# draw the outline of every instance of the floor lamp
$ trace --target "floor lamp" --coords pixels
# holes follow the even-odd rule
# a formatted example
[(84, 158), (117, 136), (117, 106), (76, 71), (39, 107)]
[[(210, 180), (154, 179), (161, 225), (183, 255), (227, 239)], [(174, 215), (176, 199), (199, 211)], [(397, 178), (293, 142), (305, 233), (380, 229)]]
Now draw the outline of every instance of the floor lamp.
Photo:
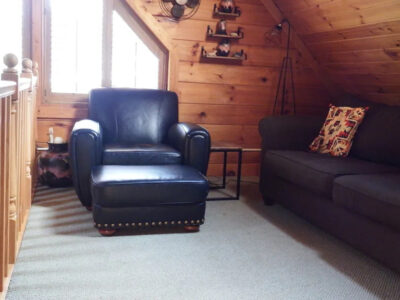
[[(281, 35), (282, 33), (284, 24), (287, 24), (288, 28), (288, 33), (286, 49), (286, 55), (283, 59), (282, 64), (279, 75), (278, 84), (276, 92), (274, 105), (273, 110), (273, 114), (283, 115), (288, 113), (285, 109), (287, 105), (290, 105), (290, 96), (292, 99), (291, 103), (293, 111), (293, 114), (296, 114), (295, 91), (293, 72), (293, 64), (292, 59), (290, 56), (291, 27), (291, 26), (287, 19), (283, 19), (281, 23), (275, 26), (274, 27), (271, 32), (271, 35)], [(291, 94), (289, 92), (291, 88)]]

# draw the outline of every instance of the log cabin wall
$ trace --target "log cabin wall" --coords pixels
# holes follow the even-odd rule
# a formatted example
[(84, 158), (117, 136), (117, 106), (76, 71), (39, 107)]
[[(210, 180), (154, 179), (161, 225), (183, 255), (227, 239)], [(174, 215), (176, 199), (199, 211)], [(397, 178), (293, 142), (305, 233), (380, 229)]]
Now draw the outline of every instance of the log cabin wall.
[(330, 77), (334, 81), (347, 92), (372, 101), (396, 105), (400, 105), (400, 1), (396, 0), (296, 0), (275, 0), (275, 2), (296, 28), (297, 32), (321, 66)]
[[(199, 123), (210, 131), (213, 141), (224, 141), (237, 143), (247, 148), (259, 148), (260, 142), (257, 125), (261, 118), (272, 113), (277, 79), (284, 52), (281, 47), (270, 42), (265, 37), (276, 22), (259, 0), (237, 0), (236, 4), (242, 9), (242, 15), (234, 20), (228, 20), (228, 30), (236, 30), (238, 26), (242, 27), (245, 35), (243, 39), (232, 44), (232, 51), (244, 49), (249, 58), (241, 65), (217, 64), (200, 62), (201, 45), (210, 50), (217, 45), (217, 40), (206, 39), (206, 31), (209, 24), (214, 30), (218, 19), (212, 17), (213, 6), (218, 0), (202, 0), (199, 11), (189, 20), (174, 22), (162, 16), (158, 0), (136, 0), (127, 2), (144, 16), (151, 18), (165, 31), (169, 39), (175, 46), (176, 67), (172, 71), (171, 78), (176, 81), (170, 86), (179, 96), (179, 113), (180, 121)], [(295, 73), (297, 108), (299, 114), (320, 114), (325, 112), (329, 101), (328, 92), (316, 76), (301, 53), (294, 48), (291, 55), (295, 58)], [(38, 142), (46, 142), (48, 138), (47, 133), (49, 127), (53, 127), (56, 135), (67, 138), (73, 124), (76, 120), (86, 117), (87, 107), (81, 104), (49, 104), (41, 102), (38, 108)], [(36, 4), (34, 11), (34, 57), (40, 64), (42, 22), (40, 5)], [(258, 175), (259, 161), (259, 153), (244, 153), (243, 175)], [(212, 155), (208, 174), (220, 174), (221, 167), (221, 157)], [(227, 170), (234, 172), (236, 168), (231, 160)]]

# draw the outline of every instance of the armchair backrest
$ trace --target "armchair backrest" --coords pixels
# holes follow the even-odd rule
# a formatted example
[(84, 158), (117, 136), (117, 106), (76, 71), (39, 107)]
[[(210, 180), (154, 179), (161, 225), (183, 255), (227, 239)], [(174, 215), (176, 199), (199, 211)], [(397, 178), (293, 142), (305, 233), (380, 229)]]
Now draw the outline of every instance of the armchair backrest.
[(103, 143), (136, 144), (159, 144), (165, 142), (169, 128), (178, 121), (178, 101), (176, 93), (160, 90), (123, 89), (111, 88), (95, 89), (90, 92), (89, 101), (89, 118), (100, 123), (103, 131)]

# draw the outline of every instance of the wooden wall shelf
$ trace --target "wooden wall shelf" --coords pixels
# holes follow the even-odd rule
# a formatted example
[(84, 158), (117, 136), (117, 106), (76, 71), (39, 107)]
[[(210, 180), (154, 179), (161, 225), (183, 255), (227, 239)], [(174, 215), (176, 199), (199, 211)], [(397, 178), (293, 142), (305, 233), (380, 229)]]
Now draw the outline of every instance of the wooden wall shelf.
[(207, 37), (212, 38), (219, 38), (236, 40), (245, 38), (244, 37), (244, 34), (241, 27), (239, 27), (237, 31), (236, 32), (235, 31), (236, 35), (228, 34), (218, 34), (213, 32), (215, 31), (212, 30), (210, 25), (208, 25), (207, 32)]
[(214, 6), (213, 15), (218, 17), (233, 18), (240, 17), (241, 15), (241, 11), (239, 7), (235, 7), (234, 12), (232, 13), (228, 13), (220, 12), (218, 9), (217, 4), (214, 4)]
[(220, 56), (212, 55), (205, 50), (204, 47), (202, 47), (201, 52), (201, 59), (203, 59), (203, 61), (213, 61), (217, 63), (241, 63), (245, 60), (247, 59), (247, 56), (242, 49), (240, 52), (241, 54), (240, 58), (239, 56)]

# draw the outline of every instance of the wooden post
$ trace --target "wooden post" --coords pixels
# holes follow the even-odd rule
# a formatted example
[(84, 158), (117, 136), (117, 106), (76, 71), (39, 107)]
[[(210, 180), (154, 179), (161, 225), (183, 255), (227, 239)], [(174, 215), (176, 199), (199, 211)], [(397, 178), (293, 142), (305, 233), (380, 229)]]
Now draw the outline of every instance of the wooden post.
[[(29, 111), (30, 123), (29, 121), (30, 127), (30, 157), (29, 162), (30, 160), (31, 184), (32, 182), (31, 191), (32, 196), (37, 180), (37, 173), (35, 172), (36, 168), (36, 155), (37, 125), (36, 121), (37, 117), (36, 100), (38, 83), (39, 67), (37, 62), (33, 61), (32, 64), (32, 73), (23, 74), (22, 77), (30, 78), (32, 83), (31, 87), (31, 91), (29, 94)], [(29, 209), (31, 205), (29, 202)]]
[(24, 167), (25, 174), (24, 195), (24, 199), (26, 199), (23, 204), (24, 215), (26, 210), (30, 208), (31, 204), (29, 197), (31, 195), (32, 179), (32, 150), (34, 143), (32, 140), (33, 132), (33, 106), (34, 86), (36, 82), (33, 72), (33, 68), (34, 64), (29, 58), (25, 58), (22, 62), (22, 68), (21, 78), (26, 78), (30, 79), (30, 85), (29, 92), (26, 96), (25, 101), (25, 113), (24, 111), (25, 126), (24, 135), (25, 133), (24, 158), (25, 162)]
[(19, 176), (18, 167), (18, 144), (19, 140), (18, 129), (19, 129), (18, 120), (19, 92), (19, 84), (20, 78), (16, 69), (18, 62), (18, 58), (12, 54), (7, 54), (4, 58), (4, 62), (7, 67), (3, 73), (1, 79), (16, 82), (16, 90), (12, 97), (11, 109), (9, 146), (10, 156), (10, 169), (9, 167), (10, 181), (9, 185), (10, 187), (9, 210), (9, 263), (14, 264), (16, 257), (17, 227), (17, 204)]
[(2, 135), (5, 135), (4, 112), (4, 103), (5, 101), (3, 97), (0, 100), (0, 268), (0, 290), (2, 290), (4, 285), (3, 280), (4, 275), (5, 277), (5, 271), (4, 266), (6, 261), (4, 251), (5, 253), (5, 239), (7, 232), (5, 231), (6, 217), (5, 213), (6, 211), (4, 206), (6, 197), (4, 191), (6, 185), (4, 180), (5, 172), (5, 165), (4, 167), (6, 157), (5, 150), (5, 137)]
[(9, 213), (10, 191), (9, 183), (10, 179), (9, 168), (10, 170), (10, 154), (9, 147), (11, 98), (15, 90), (15, 83), (6, 82), (8, 84), (1, 84), (0, 87), (0, 248), (0, 291), (2, 291), (4, 287), (4, 278), (8, 275), (9, 265)]
[(8, 242), (9, 230), (8, 226), (9, 222), (9, 162), (8, 136), (9, 138), (10, 111), (11, 95), (13, 94), (14, 86), (12, 92), (3, 90), (2, 95), (0, 98), (0, 248), (0, 292), (4, 286), (3, 278), (7, 276), (8, 270)]

